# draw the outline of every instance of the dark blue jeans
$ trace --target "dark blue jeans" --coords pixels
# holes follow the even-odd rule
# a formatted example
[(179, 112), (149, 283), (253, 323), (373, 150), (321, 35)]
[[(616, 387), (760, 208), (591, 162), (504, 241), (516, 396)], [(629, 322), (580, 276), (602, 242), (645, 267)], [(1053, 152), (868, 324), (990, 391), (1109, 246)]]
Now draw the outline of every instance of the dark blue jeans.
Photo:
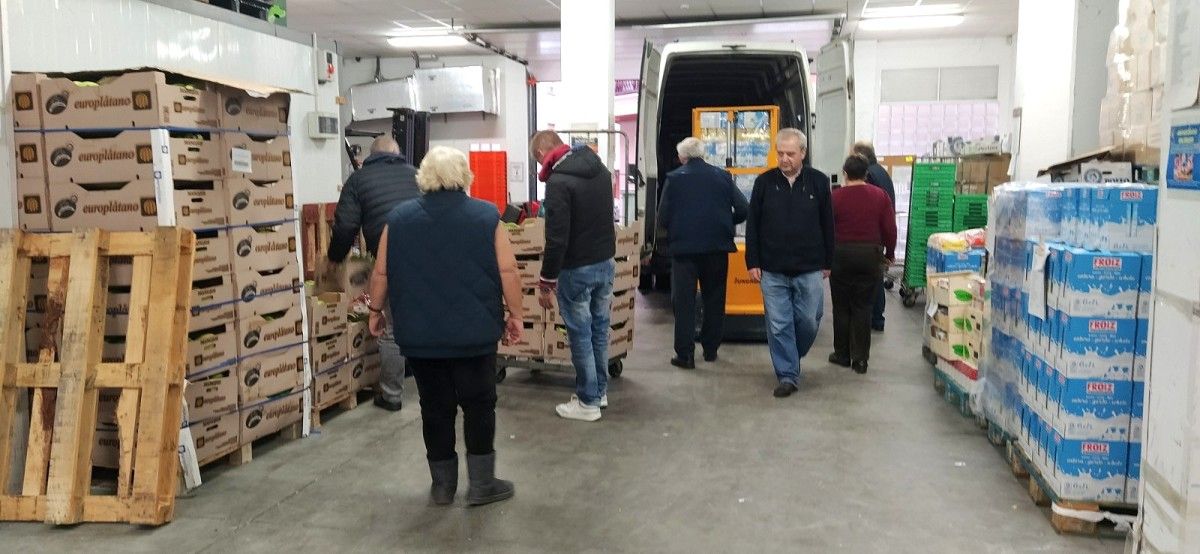
[(600, 398), (606, 394), (608, 377), (608, 351), (610, 316), (615, 268), (615, 264), (611, 259), (597, 264), (562, 271), (558, 280), (557, 298), (561, 315), (567, 329), (572, 355), (572, 360), (577, 376), (577, 396), (582, 403), (592, 406), (599, 406)]
[(886, 294), (882, 278), (877, 286), (876, 297), (875, 296), (872, 318), (872, 327), (877, 328), (883, 328), (885, 324)]

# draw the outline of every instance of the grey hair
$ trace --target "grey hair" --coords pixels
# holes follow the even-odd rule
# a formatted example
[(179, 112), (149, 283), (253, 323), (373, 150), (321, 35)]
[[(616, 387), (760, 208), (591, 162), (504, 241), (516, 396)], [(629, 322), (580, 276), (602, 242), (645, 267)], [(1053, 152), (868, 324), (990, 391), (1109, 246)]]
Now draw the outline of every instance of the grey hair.
[(462, 151), (453, 148), (442, 146), (437, 146), (430, 150), (422, 162), (417, 175), (418, 188), (425, 193), (441, 190), (468, 190), (473, 180), (473, 174), (470, 169), (467, 157)]
[(704, 145), (700, 139), (693, 137), (688, 137), (681, 141), (677, 146), (677, 152), (679, 157), (689, 159), (703, 159), (704, 155)]
[(776, 145), (778, 145), (786, 140), (793, 140), (797, 141), (801, 150), (807, 150), (808, 142), (807, 136), (800, 130), (793, 128), (782, 128), (777, 132), (776, 141)]

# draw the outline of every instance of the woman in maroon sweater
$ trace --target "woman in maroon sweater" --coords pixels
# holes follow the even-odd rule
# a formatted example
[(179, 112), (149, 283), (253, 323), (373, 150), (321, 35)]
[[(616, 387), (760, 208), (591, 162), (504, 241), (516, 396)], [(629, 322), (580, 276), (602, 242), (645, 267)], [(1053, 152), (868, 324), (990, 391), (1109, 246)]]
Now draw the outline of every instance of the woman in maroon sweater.
[(881, 279), (884, 265), (893, 261), (897, 235), (894, 211), (890, 199), (884, 191), (865, 182), (869, 165), (865, 157), (855, 153), (846, 159), (843, 166), (846, 184), (833, 192), (835, 246), (830, 283), (833, 305), (834, 351), (829, 358), (831, 363), (852, 368), (860, 374), (867, 372), (871, 337), (871, 320), (877, 285)]

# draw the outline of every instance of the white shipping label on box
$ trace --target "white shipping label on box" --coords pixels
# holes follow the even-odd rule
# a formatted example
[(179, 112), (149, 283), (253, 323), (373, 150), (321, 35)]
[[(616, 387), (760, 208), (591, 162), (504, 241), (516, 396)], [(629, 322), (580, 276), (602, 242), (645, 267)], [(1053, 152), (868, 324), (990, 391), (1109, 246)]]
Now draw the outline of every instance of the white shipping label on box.
[(231, 149), (231, 167), (234, 172), (243, 173), (253, 173), (253, 167), (252, 154), (249, 149), (236, 147)]

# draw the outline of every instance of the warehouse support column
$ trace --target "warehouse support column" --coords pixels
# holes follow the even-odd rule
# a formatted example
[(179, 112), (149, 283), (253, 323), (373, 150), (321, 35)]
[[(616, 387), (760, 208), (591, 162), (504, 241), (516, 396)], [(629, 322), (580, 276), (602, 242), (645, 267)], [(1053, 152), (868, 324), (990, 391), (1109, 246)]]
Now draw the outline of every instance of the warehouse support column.
[[(561, 0), (561, 73), (565, 102), (571, 113), (570, 127), (576, 129), (608, 129), (613, 127), (614, 93), (614, 45), (615, 19), (614, 0)], [(600, 154), (607, 161), (612, 157), (604, 155), (612, 147), (611, 141), (599, 140)]]
[[(9, 18), (8, 0), (0, 0), (0, 92), (3, 96), (0, 100), (0, 133), (0, 150), (14, 153), (11, 94), (10, 90), (12, 73), (10, 61), (9, 36), (8, 30)], [(15, 228), (17, 224), (17, 209), (16, 174), (12, 155), (0, 156), (0, 228)]]

